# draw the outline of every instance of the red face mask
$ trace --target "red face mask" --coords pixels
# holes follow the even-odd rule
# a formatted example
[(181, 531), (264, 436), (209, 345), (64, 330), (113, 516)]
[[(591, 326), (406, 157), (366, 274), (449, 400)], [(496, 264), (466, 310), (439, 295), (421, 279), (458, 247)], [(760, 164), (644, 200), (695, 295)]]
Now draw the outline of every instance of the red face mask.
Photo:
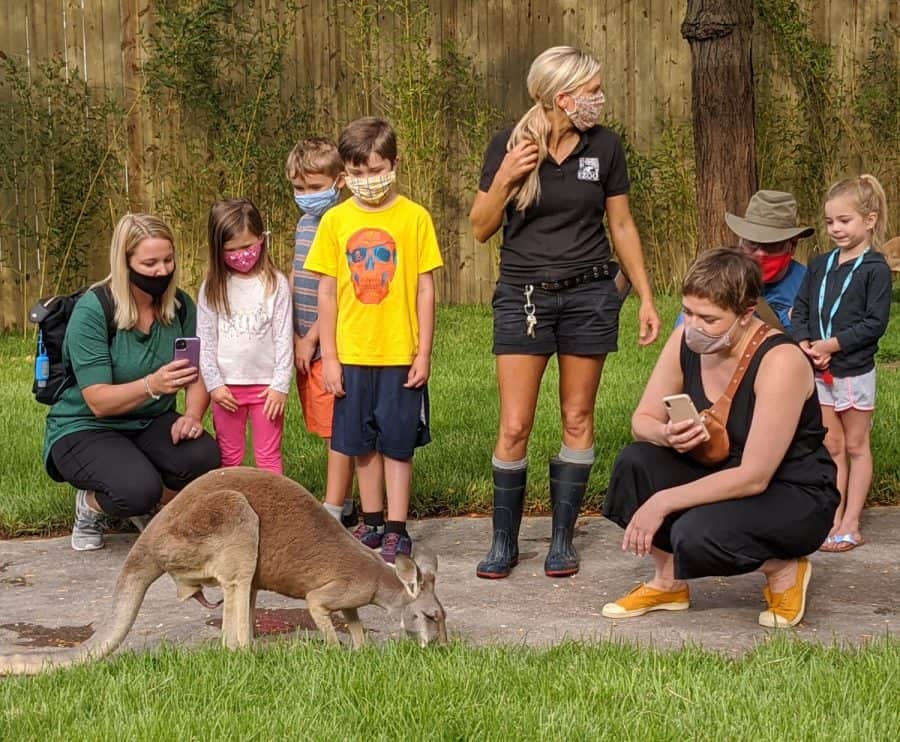
[(775, 280), (790, 263), (793, 255), (789, 252), (781, 255), (763, 255), (756, 258), (762, 270), (763, 283), (769, 283)]

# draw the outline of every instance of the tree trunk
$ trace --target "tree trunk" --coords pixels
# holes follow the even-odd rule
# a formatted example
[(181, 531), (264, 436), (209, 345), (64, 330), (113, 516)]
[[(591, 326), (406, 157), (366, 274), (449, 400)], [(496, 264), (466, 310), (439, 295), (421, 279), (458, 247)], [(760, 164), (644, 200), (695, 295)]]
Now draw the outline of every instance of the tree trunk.
[(757, 188), (753, 83), (751, 52), (751, 39), (753, 20), (753, 0), (688, 0), (686, 16), (681, 28), (682, 35), (690, 44), (692, 56), (692, 113), (695, 154), (699, 250), (736, 243), (736, 238), (726, 226), (724, 216), (726, 210), (742, 216), (750, 198)]

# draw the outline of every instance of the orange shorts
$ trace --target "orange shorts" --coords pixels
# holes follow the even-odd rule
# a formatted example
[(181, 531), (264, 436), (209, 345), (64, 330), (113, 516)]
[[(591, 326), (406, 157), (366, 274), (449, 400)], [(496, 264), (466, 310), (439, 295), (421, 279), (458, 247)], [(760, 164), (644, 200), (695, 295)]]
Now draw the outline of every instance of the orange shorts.
[(325, 391), (323, 379), (323, 365), (320, 358), (311, 363), (309, 374), (297, 374), (297, 387), (306, 424), (308, 431), (323, 438), (331, 438), (334, 402), (334, 396)]

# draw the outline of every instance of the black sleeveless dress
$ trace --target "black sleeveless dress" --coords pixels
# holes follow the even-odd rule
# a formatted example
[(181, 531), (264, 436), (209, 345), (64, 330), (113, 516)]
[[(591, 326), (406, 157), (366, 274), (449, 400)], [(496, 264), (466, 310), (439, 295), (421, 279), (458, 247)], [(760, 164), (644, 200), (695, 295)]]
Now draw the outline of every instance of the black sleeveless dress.
[[(794, 436), (767, 489), (758, 495), (697, 506), (668, 516), (653, 539), (656, 547), (673, 554), (676, 579), (742, 574), (757, 570), (768, 558), (790, 559), (808, 555), (820, 546), (831, 528), (840, 496), (835, 484), (836, 468), (823, 444), (825, 433), (815, 392), (803, 406)], [(740, 465), (750, 428), (756, 400), (753, 388), (762, 358), (773, 348), (792, 341), (781, 333), (764, 339), (735, 394), (727, 423), (731, 449), (728, 460), (714, 467), (706, 467), (685, 454), (645, 442), (634, 442), (621, 451), (615, 462), (603, 509), (605, 516), (625, 529), (637, 509), (657, 491), (694, 481), (713, 472)], [(711, 405), (703, 390), (699, 356), (682, 343), (680, 356), (685, 390), (700, 411)]]

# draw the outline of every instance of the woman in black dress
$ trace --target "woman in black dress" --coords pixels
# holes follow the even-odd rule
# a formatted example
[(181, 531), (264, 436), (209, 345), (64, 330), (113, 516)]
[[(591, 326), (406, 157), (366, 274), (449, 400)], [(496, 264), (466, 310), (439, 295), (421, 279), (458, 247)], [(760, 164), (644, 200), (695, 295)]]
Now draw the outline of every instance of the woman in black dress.
[(762, 571), (768, 581), (763, 593), (769, 607), (759, 615), (759, 624), (770, 627), (794, 626), (803, 618), (811, 568), (806, 556), (816, 550), (829, 531), (840, 497), (835, 485), (835, 468), (823, 444), (825, 434), (815, 391), (812, 368), (800, 349), (782, 333), (769, 331), (756, 351), (735, 394), (726, 425), (731, 449), (726, 461), (705, 467), (688, 454), (705, 440), (704, 426), (692, 421), (670, 422), (662, 398), (685, 392), (699, 411), (710, 407), (724, 392), (751, 339), (762, 323), (752, 315), (763, 284), (757, 263), (736, 251), (724, 248), (705, 252), (692, 266), (683, 282), (684, 325), (675, 330), (662, 352), (631, 422), (636, 442), (626, 447), (616, 459), (604, 507), (604, 515), (625, 529), (622, 548), (639, 556), (652, 555), (655, 577), (602, 609), (607, 618), (631, 618), (655, 610), (677, 610), (689, 608), (688, 579)]

